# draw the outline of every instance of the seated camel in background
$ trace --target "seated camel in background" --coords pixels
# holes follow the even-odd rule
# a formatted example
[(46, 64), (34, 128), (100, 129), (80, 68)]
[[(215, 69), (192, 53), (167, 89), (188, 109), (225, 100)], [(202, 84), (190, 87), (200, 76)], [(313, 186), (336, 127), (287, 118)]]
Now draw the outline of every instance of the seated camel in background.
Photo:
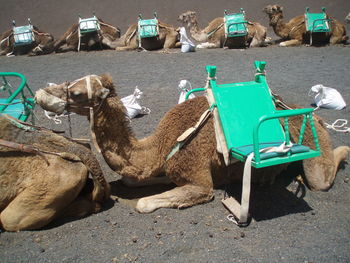
[[(203, 95), (177, 105), (165, 114), (154, 133), (148, 137), (138, 140), (132, 132), (125, 114), (126, 110), (116, 92), (111, 77), (107, 75), (98, 76), (90, 75), (70, 83), (68, 90), (66, 83), (45, 88), (36, 92), (36, 101), (42, 108), (52, 111), (55, 99), (78, 114), (88, 116), (92, 130), (96, 137), (96, 141), (107, 164), (116, 172), (122, 176), (139, 181), (165, 174), (177, 187), (164, 193), (142, 198), (137, 202), (136, 209), (142, 213), (147, 213), (163, 207), (183, 208), (210, 201), (213, 197), (213, 188), (234, 179), (242, 179), (243, 163), (233, 163), (229, 174), (222, 155), (217, 152), (214, 127), (212, 116), (206, 121), (196, 135), (188, 141), (189, 142), (167, 161), (167, 157), (177, 142), (177, 138), (190, 127), (194, 127), (203, 112), (210, 108), (207, 100)], [(320, 157), (303, 160), (306, 184), (313, 190), (328, 190), (333, 184), (339, 163), (347, 157), (350, 151), (350, 147), (342, 146), (333, 150), (329, 135), (320, 118), (316, 117), (315, 126), (317, 130), (322, 153)], [(273, 177), (279, 174), (286, 166), (282, 165), (264, 168), (253, 171), (256, 177), (266, 176)], [(290, 118), (289, 126), (292, 140), (298, 140), (301, 117)], [(304, 134), (304, 144), (313, 147), (313, 142), (311, 132)], [(64, 112), (61, 106), (60, 110), (56, 109), (57, 114)]]
[[(192, 38), (196, 41), (200, 43), (197, 47), (200, 48), (217, 48), (224, 47), (225, 42), (227, 47), (237, 46), (234, 40), (227, 42), (225, 36), (224, 21), (224, 17), (219, 17), (212, 20), (205, 29), (200, 29), (197, 21), (196, 12), (192, 11), (188, 11), (178, 16), (178, 20), (186, 26), (189, 31)], [(243, 44), (243, 46), (253, 47), (266, 46), (266, 41), (265, 43), (266, 37), (267, 29), (259, 23), (255, 22), (248, 22), (247, 27), (248, 35), (246, 39), (246, 43)]]
[(120, 37), (120, 29), (109, 24), (104, 22), (102, 19), (98, 18), (98, 23), (99, 21), (100, 28), (99, 32), (95, 32), (87, 34), (82, 35), (79, 42), (79, 24), (77, 23), (72, 25), (63, 35), (63, 36), (54, 43), (54, 48), (55, 52), (59, 52), (78, 51), (80, 43), (85, 45), (87, 50), (95, 48), (101, 48), (113, 49), (112, 43)]
[(15, 46), (15, 41), (13, 31), (13, 29), (9, 29), (0, 36), (0, 55), (22, 55), (27, 54), (31, 56), (47, 54), (53, 52), (54, 41), (54, 37), (50, 34), (39, 30), (36, 26), (33, 26), (34, 41), (30, 44), (26, 45)]
[[(4, 114), (0, 119), (0, 226), (3, 230), (12, 231), (38, 229), (45, 226), (58, 217), (82, 217), (101, 210), (101, 206), (109, 197), (109, 186), (104, 177), (98, 162), (90, 150), (84, 146), (47, 130), (22, 124)], [(93, 182), (93, 189), (89, 189), (88, 180), (89, 171), (91, 173)]]
[[(171, 25), (158, 21), (159, 33), (158, 37), (154, 37), (146, 38), (142, 39), (142, 48), (146, 50), (154, 50), (163, 49), (165, 50), (178, 47), (181, 47), (181, 43), (179, 41), (179, 32)], [(137, 50), (140, 46), (138, 35), (138, 24), (136, 23), (130, 26), (127, 30), (125, 34), (121, 36), (121, 38), (115, 41), (111, 45), (118, 51), (124, 51)]]
[[(283, 7), (278, 5), (268, 5), (262, 10), (269, 16), (270, 24), (274, 31), (277, 36), (281, 37), (282, 41), (278, 46), (295, 46), (303, 44), (310, 44), (310, 34), (307, 33), (305, 22), (305, 15), (301, 15), (293, 18), (286, 24), (283, 20)], [(325, 43), (336, 44), (346, 43), (347, 39), (345, 26), (336, 20), (337, 19), (332, 18), (330, 24), (331, 32), (325, 34), (326, 38), (324, 39)]]

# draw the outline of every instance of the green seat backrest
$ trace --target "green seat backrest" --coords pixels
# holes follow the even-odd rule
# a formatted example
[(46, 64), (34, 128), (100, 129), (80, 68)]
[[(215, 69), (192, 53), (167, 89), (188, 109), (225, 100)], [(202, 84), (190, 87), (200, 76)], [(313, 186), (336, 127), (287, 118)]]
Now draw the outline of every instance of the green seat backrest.
[(328, 20), (324, 8), (322, 8), (322, 13), (309, 13), (309, 8), (306, 8), (305, 19), (306, 30), (312, 33), (316, 32), (330, 32), (329, 18)]
[(100, 30), (100, 24), (97, 18), (94, 16), (95, 17), (83, 19), (79, 18), (79, 26), (80, 32), (84, 34), (85, 33), (94, 32)]
[[(227, 144), (229, 150), (235, 149), (237, 151), (242, 150), (242, 154), (245, 154), (244, 150), (244, 146), (249, 146), (253, 145), (253, 130), (262, 115), (269, 115), (275, 113), (275, 107), (268, 87), (266, 83), (261, 83), (254, 81), (249, 82), (235, 83), (231, 84), (213, 85), (212, 89), (216, 103)], [(277, 146), (284, 142), (285, 138), (284, 132), (278, 119), (273, 119), (262, 124), (259, 130), (259, 140), (262, 148), (269, 146)]]
[(245, 15), (243, 10), (242, 9), (240, 13), (226, 14), (226, 11), (225, 14), (224, 18), (225, 24), (225, 29), (226, 37), (230, 37), (243, 36), (247, 35), (247, 30), (246, 25), (247, 21), (245, 19)]
[[(0, 114), (7, 114), (18, 119), (22, 121), (26, 121), (35, 106), (34, 95), (26, 83), (26, 79), (24, 75), (14, 72), (0, 72), (0, 76), (3, 81), (3, 85), (4, 89), (0, 89)], [(8, 80), (10, 78), (19, 78), (20, 83), (16, 89), (12, 87)]]
[(31, 44), (34, 40), (33, 30), (33, 26), (31, 25), (26, 25), (28, 26), (24, 26), (14, 27), (13, 30), (15, 45), (24, 45)]
[(154, 37), (158, 36), (158, 19), (154, 18), (155, 19), (139, 19), (138, 24), (138, 33), (140, 38), (145, 38)]

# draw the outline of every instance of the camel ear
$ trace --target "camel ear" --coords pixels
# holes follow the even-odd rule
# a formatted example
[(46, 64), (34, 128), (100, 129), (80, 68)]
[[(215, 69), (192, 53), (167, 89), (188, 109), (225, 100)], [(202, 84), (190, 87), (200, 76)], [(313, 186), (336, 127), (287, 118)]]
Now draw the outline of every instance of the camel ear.
[(114, 90), (114, 86), (112, 78), (109, 74), (102, 74), (100, 77), (101, 82), (104, 88), (111, 90)]

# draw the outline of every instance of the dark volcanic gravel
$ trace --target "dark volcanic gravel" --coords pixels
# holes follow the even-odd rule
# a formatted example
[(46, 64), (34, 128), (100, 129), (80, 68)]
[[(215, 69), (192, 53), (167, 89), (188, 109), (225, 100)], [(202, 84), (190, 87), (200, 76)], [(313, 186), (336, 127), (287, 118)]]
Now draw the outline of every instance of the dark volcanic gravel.
[[(0, 262), (231, 262), (350, 262), (350, 200), (349, 165), (339, 171), (334, 185), (329, 192), (312, 192), (306, 189), (305, 196), (295, 195), (296, 187), (294, 183), (285, 179), (298, 175), (292, 168), (280, 175), (272, 186), (253, 187), (251, 202), (253, 221), (248, 228), (239, 228), (225, 218), (228, 213), (220, 203), (224, 190), (215, 190), (216, 198), (212, 202), (183, 210), (161, 209), (149, 214), (139, 214), (131, 207), (135, 202), (127, 199), (149, 192), (163, 191), (160, 187), (153, 189), (127, 189), (118, 182), (119, 177), (106, 166), (100, 157), (106, 176), (113, 186), (113, 201), (118, 193), (119, 202), (110, 201), (104, 211), (79, 220), (54, 222), (43, 230), (0, 234)], [(317, 48), (313, 47), (280, 48), (273, 47), (238, 50), (203, 50), (189, 54), (182, 54), (177, 50), (169, 54), (154, 52), (135, 52), (119, 53), (112, 51), (57, 54), (38, 57), (0, 57), (0, 71), (14, 71), (26, 74), (30, 87), (34, 90), (45, 86), (47, 82), (61, 83), (74, 80), (88, 74), (110, 73), (118, 87), (118, 93), (121, 97), (131, 94), (136, 85), (145, 93), (141, 104), (150, 108), (152, 114), (131, 120), (131, 124), (138, 138), (152, 133), (163, 114), (177, 103), (179, 93), (176, 87), (181, 79), (188, 79), (194, 88), (203, 87), (206, 77), (205, 64), (217, 65), (218, 83), (246, 81), (253, 80), (253, 60), (267, 60), (267, 77), (270, 87), (289, 101), (309, 108), (312, 98), (308, 96), (309, 87), (320, 83), (326, 86), (336, 88), (343, 96), (346, 102), (350, 104), (350, 48), (346, 46)], [(339, 118), (349, 119), (349, 108), (339, 111), (321, 109), (318, 113), (328, 124)], [(88, 137), (88, 122), (82, 117), (72, 116), (74, 137)], [(68, 130), (67, 122), (57, 125), (44, 118), (42, 110), (36, 107), (37, 123), (51, 128)], [(330, 131), (335, 146), (350, 145), (349, 135)], [(232, 186), (234, 190), (241, 191), (239, 186)]]

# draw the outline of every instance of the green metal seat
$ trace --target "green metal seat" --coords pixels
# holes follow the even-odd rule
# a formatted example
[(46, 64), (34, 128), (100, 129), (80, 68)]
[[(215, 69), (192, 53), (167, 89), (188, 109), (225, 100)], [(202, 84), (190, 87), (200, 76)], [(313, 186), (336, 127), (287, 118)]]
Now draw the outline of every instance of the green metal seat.
[(246, 36), (247, 34), (247, 28), (246, 26), (247, 22), (245, 18), (245, 11), (241, 8), (240, 12), (238, 13), (227, 14), (227, 12), (225, 9), (224, 21), (225, 25), (225, 34), (226, 38), (229, 37), (233, 37)]
[(157, 18), (156, 13), (154, 13), (154, 18), (152, 19), (142, 19), (141, 13), (139, 16), (138, 23), (138, 31), (139, 39), (145, 38), (156, 37), (159, 35), (158, 23), (158, 19)]
[(305, 21), (306, 31), (310, 33), (310, 45), (312, 45), (312, 39), (314, 34), (327, 33), (331, 31), (330, 23), (331, 19), (328, 19), (324, 7), (322, 7), (322, 12), (320, 13), (310, 13), (309, 11), (309, 7), (306, 8), (305, 17)]
[[(2, 81), (0, 89), (0, 114), (7, 114), (22, 121), (26, 121), (30, 115), (35, 106), (34, 95), (27, 84), (25, 76), (19, 73), (13, 72), (0, 72), (0, 76)], [(11, 84), (9, 80), (17, 79), (19, 78), (20, 83), (16, 89)], [(4, 96), (8, 96), (5, 99)]]
[[(307, 119), (313, 128), (313, 121), (312, 116), (313, 108), (278, 111), (276, 110), (271, 93), (265, 78), (264, 70), (266, 62), (255, 61), (255, 66), (257, 70), (257, 74), (254, 81), (218, 85), (215, 78), (216, 66), (207, 66), (207, 70), (210, 77), (210, 87), (213, 93), (227, 145), (232, 157), (244, 162), (250, 153), (254, 152), (254, 158), (251, 166), (258, 168), (290, 162), (307, 158), (311, 158), (319, 155), (319, 151), (310, 149), (305, 146), (301, 147), (302, 143), (302, 134), (299, 141), (293, 146), (289, 152), (276, 154), (260, 154), (260, 150), (267, 147), (279, 146), (283, 143), (290, 145), (290, 140), (288, 128), (288, 117), (299, 115), (304, 115), (305, 117), (303, 129), (304, 131)], [(314, 135), (316, 147), (318, 146), (317, 136), (314, 130)], [(279, 118), (284, 118), (284, 127), (281, 126)], [(300, 152), (302, 148), (304, 152)]]
[[(254, 81), (236, 83), (222, 84), (217, 84), (216, 77), (216, 66), (207, 66), (208, 79), (206, 88), (195, 89), (190, 92), (202, 91), (206, 91), (209, 102), (212, 108), (215, 105), (214, 116), (219, 119), (218, 124), (214, 117), (215, 128), (218, 134), (223, 134), (223, 139), (226, 145), (220, 149), (227, 149), (229, 160), (226, 162), (225, 153), (223, 153), (226, 164), (229, 165), (237, 160), (245, 162), (243, 179), (242, 196), (241, 204), (231, 197), (227, 199), (223, 200), (224, 205), (233, 213), (236, 219), (236, 223), (241, 226), (247, 225), (248, 217), (251, 173), (251, 167), (260, 168), (316, 157), (320, 155), (320, 149), (312, 115), (314, 110), (313, 108), (282, 110), (277, 110), (275, 106), (274, 99), (266, 81), (265, 74), (265, 68), (266, 62), (260, 61), (255, 61), (256, 74)], [(289, 124), (288, 117), (303, 115), (303, 119), (298, 140), (297, 142), (291, 142), (289, 131)], [(303, 136), (308, 123), (314, 139), (314, 149), (303, 144)], [(280, 119), (283, 119), (283, 125), (281, 125)]]
[(305, 18), (306, 30), (309, 32), (313, 33), (326, 32), (330, 32), (330, 27), (329, 23), (330, 19), (327, 18), (327, 14), (325, 13), (325, 9), (326, 8), (322, 7), (322, 12), (320, 13), (311, 13), (310, 14), (309, 9), (307, 6), (305, 14)]
[(89, 18), (81, 19), (83, 18), (79, 17), (79, 29), (81, 34), (91, 33), (92, 32), (98, 32), (96, 31), (100, 30), (100, 24), (98, 20), (95, 15), (93, 17)]
[(33, 27), (31, 24), (30, 19), (28, 19), (29, 24), (25, 26), (17, 26), (16, 28), (15, 21), (13, 21), (13, 31), (14, 41), (14, 45), (17, 46), (29, 45), (34, 42), (34, 38)]

